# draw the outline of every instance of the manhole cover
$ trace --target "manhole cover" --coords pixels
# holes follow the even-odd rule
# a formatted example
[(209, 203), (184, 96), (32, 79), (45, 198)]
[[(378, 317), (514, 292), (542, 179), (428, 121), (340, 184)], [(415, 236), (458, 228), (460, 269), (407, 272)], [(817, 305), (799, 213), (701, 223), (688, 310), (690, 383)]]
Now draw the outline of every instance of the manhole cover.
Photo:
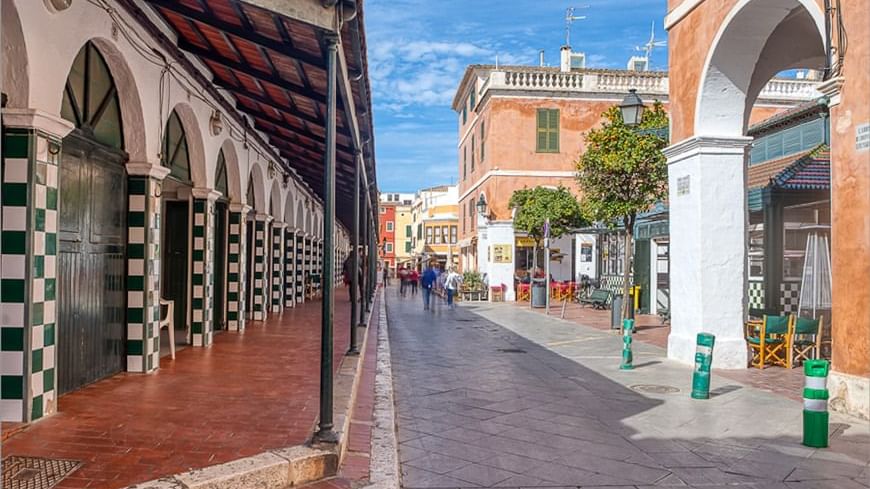
[(512, 348), (501, 348), (496, 351), (498, 351), (502, 353), (526, 353), (526, 351), (522, 349)]
[(71, 460), (36, 458), (38, 457), (7, 456), (2, 462), (2, 483), (0, 487), (7, 489), (51, 489), (81, 465), (80, 461)]
[(640, 384), (638, 385), (632, 385), (630, 388), (636, 391), (647, 393), (660, 394), (671, 394), (680, 392), (680, 389), (671, 386), (648, 384)]

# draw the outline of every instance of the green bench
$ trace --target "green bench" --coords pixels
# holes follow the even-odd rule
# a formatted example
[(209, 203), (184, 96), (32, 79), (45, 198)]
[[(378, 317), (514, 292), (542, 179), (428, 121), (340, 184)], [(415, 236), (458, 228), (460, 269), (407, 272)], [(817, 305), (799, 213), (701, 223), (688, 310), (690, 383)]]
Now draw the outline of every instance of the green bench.
[(606, 289), (595, 289), (589, 297), (579, 299), (582, 306), (583, 305), (592, 305), (594, 309), (606, 309), (610, 299), (611, 292)]

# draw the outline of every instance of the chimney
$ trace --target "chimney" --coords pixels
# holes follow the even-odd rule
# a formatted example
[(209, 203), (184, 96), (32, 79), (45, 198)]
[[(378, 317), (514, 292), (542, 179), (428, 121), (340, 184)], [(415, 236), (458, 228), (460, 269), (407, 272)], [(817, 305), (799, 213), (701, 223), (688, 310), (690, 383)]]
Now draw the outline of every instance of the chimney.
[(560, 72), (571, 72), (571, 47), (566, 45), (561, 47), (560, 54)]
[(540, 67), (544, 67), (545, 65), (545, 52), (542, 48), (539, 52), (539, 63)]

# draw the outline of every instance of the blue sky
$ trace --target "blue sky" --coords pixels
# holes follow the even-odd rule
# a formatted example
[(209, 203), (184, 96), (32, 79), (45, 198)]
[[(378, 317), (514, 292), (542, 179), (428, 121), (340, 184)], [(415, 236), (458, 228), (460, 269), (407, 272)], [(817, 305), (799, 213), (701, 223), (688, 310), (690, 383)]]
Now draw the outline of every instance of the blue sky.
[[(571, 39), (573, 50), (586, 52), (588, 67), (623, 68), (636, 47), (649, 39), (651, 23), (655, 22), (657, 40), (666, 38), (662, 26), (668, 0), (579, 0), (575, 2), (556, 0), (366, 0), (365, 7), (369, 68), (373, 91), (379, 188), (386, 192), (412, 192), (423, 187), (455, 182), (457, 177), (457, 116), (449, 107), (467, 64), (494, 64), (497, 55), (501, 64), (534, 65), (538, 63), (538, 51), (544, 48), (547, 65), (558, 66), (560, 46), (565, 42), (564, 16), (567, 7), (589, 6), (574, 13), (588, 17), (573, 24)], [(667, 48), (659, 48), (652, 54), (653, 69), (664, 69), (667, 64)]]

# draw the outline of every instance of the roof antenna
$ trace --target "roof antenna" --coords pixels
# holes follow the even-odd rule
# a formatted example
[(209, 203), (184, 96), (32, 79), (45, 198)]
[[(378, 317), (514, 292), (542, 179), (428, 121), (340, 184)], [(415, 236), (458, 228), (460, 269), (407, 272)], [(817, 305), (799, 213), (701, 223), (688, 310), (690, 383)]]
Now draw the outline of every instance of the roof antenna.
[(636, 46), (634, 50), (644, 53), (643, 58), (645, 61), (645, 69), (641, 71), (651, 71), (651, 56), (654, 48), (667, 46), (667, 41), (655, 41), (655, 21), (652, 20), (650, 37), (647, 43), (641, 46)]
[[(571, 27), (574, 21), (581, 20), (585, 20), (586, 16), (574, 16), (575, 7), (569, 7), (566, 10), (566, 14), (565, 18), (566, 26), (565, 28), (566, 32), (566, 39), (565, 46), (569, 46), (571, 45), (570, 41)], [(576, 7), (578, 9), (582, 9), (589, 8), (588, 4), (583, 6)]]
[(499, 59), (498, 54), (496, 54), (495, 59), (495, 69), (498, 70), (499, 68)]

